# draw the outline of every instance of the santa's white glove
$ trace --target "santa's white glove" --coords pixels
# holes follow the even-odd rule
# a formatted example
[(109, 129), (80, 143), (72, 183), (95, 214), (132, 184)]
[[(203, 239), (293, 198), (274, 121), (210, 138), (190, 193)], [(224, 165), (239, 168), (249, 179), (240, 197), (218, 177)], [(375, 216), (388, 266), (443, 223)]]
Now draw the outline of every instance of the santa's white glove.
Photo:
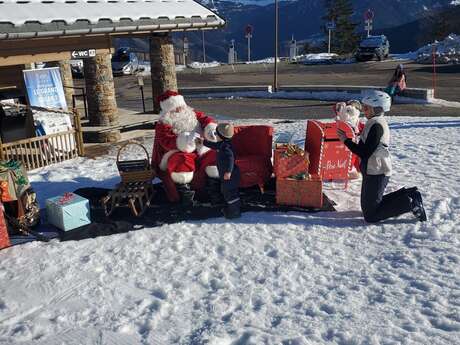
[(186, 132), (178, 134), (176, 141), (177, 148), (181, 151), (186, 153), (190, 153), (196, 150), (196, 146), (195, 139), (196, 137), (195, 133), (191, 132)]
[(213, 142), (217, 142), (217, 132), (216, 134), (217, 123), (209, 123), (204, 129), (204, 136), (206, 140)]

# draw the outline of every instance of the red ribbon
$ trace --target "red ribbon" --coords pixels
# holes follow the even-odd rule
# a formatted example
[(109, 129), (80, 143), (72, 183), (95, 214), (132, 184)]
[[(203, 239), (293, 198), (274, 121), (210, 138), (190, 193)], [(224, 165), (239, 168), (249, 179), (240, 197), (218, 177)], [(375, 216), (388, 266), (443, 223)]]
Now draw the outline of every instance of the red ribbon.
[(58, 201), (61, 205), (66, 203), (70, 201), (74, 198), (74, 194), (70, 192), (66, 192)]

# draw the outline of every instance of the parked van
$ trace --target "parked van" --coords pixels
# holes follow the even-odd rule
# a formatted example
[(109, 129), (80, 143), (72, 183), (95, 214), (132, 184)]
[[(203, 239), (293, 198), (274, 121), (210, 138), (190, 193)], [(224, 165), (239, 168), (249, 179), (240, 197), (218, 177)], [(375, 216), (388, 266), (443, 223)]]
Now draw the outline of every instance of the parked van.
[(123, 48), (118, 48), (112, 57), (112, 70), (114, 75), (129, 75), (134, 73), (139, 70), (139, 61), (137, 55), (133, 52), (131, 48), (127, 47), (121, 47)]
[(390, 47), (388, 39), (385, 35), (380, 35), (378, 36), (369, 36), (363, 39), (360, 43), (358, 50), (356, 54), (356, 60), (359, 61), (371, 60), (375, 57), (380, 61), (388, 57), (389, 55), (389, 51)]

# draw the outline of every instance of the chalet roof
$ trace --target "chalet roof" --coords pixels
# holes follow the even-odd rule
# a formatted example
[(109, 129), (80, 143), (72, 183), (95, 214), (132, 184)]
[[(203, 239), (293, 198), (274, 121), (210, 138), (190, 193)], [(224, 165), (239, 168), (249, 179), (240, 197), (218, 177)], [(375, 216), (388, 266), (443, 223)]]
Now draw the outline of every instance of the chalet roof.
[(212, 11), (192, 0), (0, 0), (0, 39), (10, 39), (94, 34), (116, 34), (146, 32), (176, 31), (219, 28), (224, 25), (225, 21)]

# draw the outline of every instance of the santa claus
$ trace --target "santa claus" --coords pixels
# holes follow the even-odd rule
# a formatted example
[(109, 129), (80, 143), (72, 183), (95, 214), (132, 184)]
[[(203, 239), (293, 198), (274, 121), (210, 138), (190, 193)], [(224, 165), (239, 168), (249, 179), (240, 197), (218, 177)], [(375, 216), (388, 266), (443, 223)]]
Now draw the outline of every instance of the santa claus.
[(174, 91), (167, 91), (158, 98), (161, 108), (159, 121), (155, 124), (155, 137), (152, 158), (152, 165), (163, 182), (168, 199), (173, 202), (182, 201), (190, 202), (193, 198), (195, 191), (199, 191), (204, 188), (207, 177), (218, 178), (218, 173), (216, 165), (216, 156), (215, 151), (203, 146), (196, 147), (196, 138), (204, 138), (210, 141), (216, 141), (216, 130), (217, 124), (214, 119), (189, 107), (185, 102), (183, 96)]

